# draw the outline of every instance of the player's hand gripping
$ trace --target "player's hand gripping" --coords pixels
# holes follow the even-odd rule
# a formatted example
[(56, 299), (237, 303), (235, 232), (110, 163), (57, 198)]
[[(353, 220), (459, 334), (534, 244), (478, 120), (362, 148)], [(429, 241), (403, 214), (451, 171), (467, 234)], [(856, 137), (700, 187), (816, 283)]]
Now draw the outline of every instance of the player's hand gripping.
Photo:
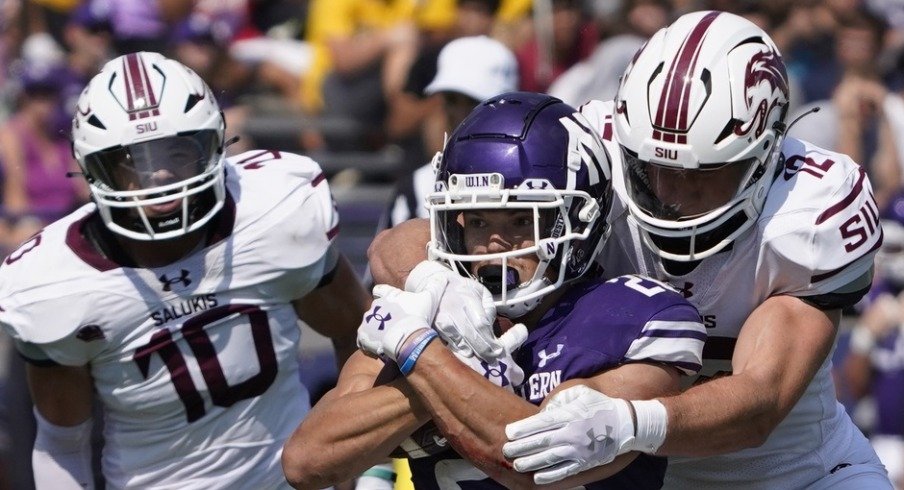
[(506, 346), (497, 339), (493, 331), (493, 325), (496, 313), (493, 297), (487, 289), (475, 280), (460, 275), (439, 262), (427, 260), (420, 263), (410, 273), (405, 285), (406, 291), (416, 292), (425, 290), (435, 283), (445, 284), (445, 291), (441, 298), (433, 326), (442, 338), (459, 357), (468, 357), (475, 355), (486, 362), (494, 362), (501, 356), (506, 355)]
[(511, 353), (521, 346), (527, 338), (528, 333), (524, 324), (518, 323), (497, 338), (493, 335), (493, 341), (502, 350), (494, 359), (487, 361), (475, 355), (466, 355), (460, 352), (452, 345), (448, 346), (460, 361), (491, 382), (512, 392), (524, 382), (524, 372), (515, 362)]
[(426, 346), (428, 336), (436, 337), (436, 333), (430, 328), (446, 284), (442, 281), (433, 281), (418, 292), (406, 292), (388, 285), (376, 285), (373, 292), (375, 299), (366, 313), (358, 329), (357, 342), (358, 347), (370, 355), (391, 359), (401, 366), (407, 356), (409, 348), (420, 340), (425, 342), (422, 348)]
[[(520, 472), (534, 472), (534, 482), (541, 485), (558, 481), (594, 467), (612, 462), (616, 456), (635, 450), (654, 453), (664, 441), (666, 414), (664, 406), (658, 401), (629, 401), (611, 398), (584, 385), (577, 385), (555, 394), (540, 413), (507, 425), (506, 434), (509, 440), (503, 447), (504, 456), (513, 460), (513, 467)], [(635, 411), (640, 429), (636, 430)]]

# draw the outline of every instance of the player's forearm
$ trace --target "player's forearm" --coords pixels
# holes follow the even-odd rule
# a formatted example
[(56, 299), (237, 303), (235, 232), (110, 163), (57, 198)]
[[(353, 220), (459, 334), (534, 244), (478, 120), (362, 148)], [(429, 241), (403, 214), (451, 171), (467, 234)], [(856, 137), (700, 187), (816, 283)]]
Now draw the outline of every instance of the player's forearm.
[(760, 446), (787, 413), (780, 405), (778, 392), (773, 387), (744, 373), (715, 379), (689, 389), (679, 396), (658, 399), (666, 406), (668, 414), (666, 439), (656, 454), (670, 456), (708, 456)]
[(368, 259), (375, 284), (388, 284), (403, 289), (409, 273), (417, 264), (427, 259), (426, 245), (430, 238), (429, 221), (424, 219), (413, 219), (383, 231), (376, 236), (368, 249)]
[(510, 487), (520, 487), (532, 481), (526, 475), (514, 472), (509, 463), (502, 455), (502, 446), (506, 441), (505, 424), (538, 413), (538, 408), (510, 392), (491, 383), (462, 363), (438, 342), (433, 342), (424, 351), (407, 380), (420, 397), (437, 425), (450, 443), (462, 456), (491, 477)]
[(314, 407), (286, 444), (282, 458), (284, 471), (289, 482), (296, 488), (323, 488), (352, 478), (371, 466), (381, 461), (409, 435), (430, 418), (426, 411), (402, 379), (386, 385), (375, 387), (365, 391), (336, 396), (329, 394)]

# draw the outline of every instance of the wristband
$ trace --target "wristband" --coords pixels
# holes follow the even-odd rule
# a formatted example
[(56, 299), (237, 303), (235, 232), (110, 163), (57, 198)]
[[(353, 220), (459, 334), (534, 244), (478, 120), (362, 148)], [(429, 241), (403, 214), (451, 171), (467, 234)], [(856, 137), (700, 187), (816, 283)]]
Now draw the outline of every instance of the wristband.
[(876, 343), (875, 337), (869, 329), (861, 325), (856, 325), (852, 330), (850, 338), (850, 349), (854, 352), (863, 355), (868, 355)]
[(636, 417), (634, 450), (640, 451), (649, 454), (654, 454), (661, 446), (665, 440), (666, 434), (668, 415), (665, 407), (659, 400), (647, 400), (645, 401), (631, 401), (629, 402), (633, 407)]
[(408, 335), (402, 342), (396, 357), (400, 366), (403, 360), (410, 356), (414, 349), (421, 340), (423, 340), (430, 330), (429, 328), (425, 327), (416, 330)]
[(413, 347), (411, 351), (405, 355), (400, 355), (398, 359), (405, 359), (399, 366), (399, 369), (402, 374), (406, 376), (412, 371), (418, 358), (430, 342), (438, 336), (434, 330), (427, 330), (423, 333), (412, 342)]
[(373, 477), (392, 482), (396, 481), (397, 476), (391, 465), (377, 465), (365, 471), (361, 475), (361, 477)]

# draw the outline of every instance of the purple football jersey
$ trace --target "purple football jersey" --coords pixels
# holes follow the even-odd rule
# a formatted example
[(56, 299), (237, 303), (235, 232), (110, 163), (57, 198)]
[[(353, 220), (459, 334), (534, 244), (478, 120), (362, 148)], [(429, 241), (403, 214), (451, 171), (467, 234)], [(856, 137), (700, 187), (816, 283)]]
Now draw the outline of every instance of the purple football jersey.
[[(524, 398), (537, 405), (561, 382), (570, 379), (591, 377), (603, 371), (631, 362), (649, 362), (670, 365), (687, 374), (696, 373), (700, 369), (702, 349), (706, 336), (698, 311), (677, 292), (657, 282), (637, 276), (622, 276), (606, 282), (598, 279), (591, 279), (574, 285), (543, 317), (519, 350), (514, 353), (514, 359), (524, 371), (526, 381), (519, 390)], [(451, 450), (431, 457), (409, 460), (415, 489), (443, 489), (447, 479), (463, 489), (504, 488), (474, 468)], [(585, 485), (587, 489), (653, 489), (662, 487), (666, 466), (666, 458), (641, 454), (629, 466), (608, 479)]]
[(904, 435), (904, 389), (904, 330), (900, 328), (879, 340), (870, 357), (870, 364), (874, 372), (871, 384), (871, 391), (875, 398), (877, 414), (877, 420), (874, 433), (900, 436)]

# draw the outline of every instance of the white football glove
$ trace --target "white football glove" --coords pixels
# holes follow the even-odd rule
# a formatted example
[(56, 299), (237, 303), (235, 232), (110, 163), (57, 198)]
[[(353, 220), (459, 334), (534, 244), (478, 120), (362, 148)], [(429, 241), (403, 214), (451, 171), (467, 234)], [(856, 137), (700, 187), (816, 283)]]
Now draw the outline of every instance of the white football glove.
[(493, 341), (501, 347), (502, 353), (491, 361), (486, 361), (474, 355), (466, 355), (461, 353), (452, 345), (448, 346), (460, 361), (491, 382), (512, 392), (524, 382), (524, 372), (513, 360), (511, 353), (522, 345), (527, 338), (528, 332), (524, 324), (518, 323), (497, 338), (494, 336)]
[[(513, 460), (513, 467), (520, 472), (536, 471), (534, 481), (539, 485), (552, 483), (614, 460), (616, 456), (635, 450), (654, 453), (665, 439), (666, 408), (658, 401), (629, 401), (611, 398), (584, 385), (577, 385), (555, 394), (540, 413), (507, 425), (506, 434), (509, 440), (503, 447), (504, 456)], [(639, 437), (635, 438), (635, 425), (629, 403), (633, 405), (643, 428)]]
[(445, 285), (442, 281), (433, 281), (419, 293), (408, 292), (383, 284), (375, 286), (373, 292), (375, 299), (366, 313), (358, 329), (357, 344), (360, 349), (373, 356), (386, 358), (396, 361), (406, 342), (413, 333), (430, 328)]
[(435, 282), (445, 282), (445, 291), (441, 298), (433, 327), (459, 357), (467, 357), (475, 355), (481, 359), (492, 363), (505, 354), (504, 346), (500, 344), (493, 331), (496, 311), (492, 295), (485, 287), (475, 280), (462, 276), (439, 262), (427, 260), (420, 263), (410, 273), (405, 285), (405, 291), (418, 292)]

